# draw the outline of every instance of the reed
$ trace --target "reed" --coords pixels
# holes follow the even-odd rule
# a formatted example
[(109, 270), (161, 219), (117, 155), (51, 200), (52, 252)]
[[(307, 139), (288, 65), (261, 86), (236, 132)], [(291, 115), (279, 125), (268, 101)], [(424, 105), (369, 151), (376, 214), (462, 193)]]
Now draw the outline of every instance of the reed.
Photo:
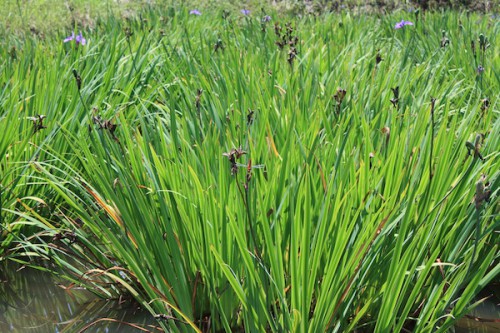
[[(187, 8), (150, 8), (141, 13), (141, 19), (104, 21), (93, 30), (83, 30), (86, 45), (62, 41), (69, 33), (49, 35), (45, 40), (28, 38), (16, 47), (16, 57), (9, 56), (7, 48), (1, 48), (0, 110), (2, 186), (2, 257), (26, 263), (35, 256), (61, 266), (70, 278), (106, 298), (128, 293), (156, 316), (165, 331), (332, 332), (445, 331), (471, 308), (475, 294), (498, 275), (498, 175), (500, 127), (498, 105), (499, 24), (487, 16), (454, 12), (426, 13), (418, 19), (403, 11), (390, 15), (325, 14), (319, 17), (294, 18), (267, 11), (272, 21), (266, 22), (260, 12), (222, 14), (215, 10), (191, 16)], [(476, 62), (480, 54), (471, 50), (471, 40), (480, 45), (479, 35), (489, 38), (481, 60), (484, 70), (478, 74)], [(393, 29), (402, 18), (416, 24)], [(446, 30), (447, 45), (441, 46), (442, 30)]]

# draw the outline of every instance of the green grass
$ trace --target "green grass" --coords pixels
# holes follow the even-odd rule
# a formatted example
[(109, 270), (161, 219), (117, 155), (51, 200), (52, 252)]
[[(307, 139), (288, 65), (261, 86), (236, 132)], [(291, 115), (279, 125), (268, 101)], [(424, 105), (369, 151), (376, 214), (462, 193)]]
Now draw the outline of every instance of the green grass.
[[(188, 8), (167, 7), (142, 11), (142, 19), (100, 21), (92, 30), (82, 30), (88, 44), (62, 43), (68, 32), (48, 35), (44, 38), (6, 39), (6, 43), (17, 43), (14, 56), (10, 48), (1, 48), (2, 257), (21, 262), (39, 257), (64, 268), (69, 279), (82, 283), (104, 298), (129, 293), (155, 315), (166, 315), (160, 324), (172, 331), (327, 332), (445, 331), (471, 308), (471, 302), (480, 289), (498, 276), (498, 178), (500, 124), (499, 115), (499, 23), (486, 16), (451, 12), (421, 14), (415, 26), (394, 30), (394, 24), (404, 18), (415, 22), (414, 15), (401, 11), (389, 16), (345, 13), (290, 19), (269, 11), (274, 20), (263, 26), (255, 10), (249, 18), (234, 10), (226, 20), (219, 11), (204, 11), (202, 17), (188, 15)], [(474, 142), (478, 133), (484, 134), (479, 151), (485, 160), (467, 154), (467, 141)], [(275, 22), (296, 46), (285, 45), (280, 51)], [(232, 166), (227, 154), (240, 147), (247, 153), (233, 158), (244, 167)], [(44, 128), (34, 132), (34, 121), (28, 119), (42, 113)], [(477, 187), (479, 194), (491, 190), (489, 201), (474, 200)], [(490, 47), (480, 50), (480, 33), (487, 37)], [(481, 191), (477, 183), (484, 174), (488, 182), (486, 190)], [(443, 29), (450, 43), (442, 48)], [(82, 78), (78, 89), (73, 70)], [(248, 164), (264, 166), (248, 172)], [(398, 101), (391, 88), (399, 87)], [(437, 99), (431, 116), (432, 98)]]
[(54, 0), (5, 0), (0, 9), (0, 14), (3, 18), (0, 24), (0, 34), (32, 35), (43, 39), (46, 35), (58, 29), (65, 29), (77, 26), (80, 28), (93, 28), (97, 25), (99, 20), (111, 16), (126, 18), (132, 17), (143, 7), (148, 5), (152, 1), (140, 0), (123, 0), (119, 1), (109, 0), (66, 0), (62, 1)]

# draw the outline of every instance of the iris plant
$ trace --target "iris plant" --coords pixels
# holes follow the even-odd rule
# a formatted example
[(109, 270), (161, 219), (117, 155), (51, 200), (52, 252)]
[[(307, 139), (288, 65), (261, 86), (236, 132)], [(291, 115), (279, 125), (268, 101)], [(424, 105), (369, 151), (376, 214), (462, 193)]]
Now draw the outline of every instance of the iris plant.
[(402, 20), (401, 22), (396, 23), (395, 28), (396, 29), (400, 29), (407, 25), (413, 25), (415, 24), (409, 21)]
[(76, 43), (77, 44), (85, 45), (86, 43), (86, 39), (83, 37), (81, 32), (77, 35), (75, 37), (75, 33), (73, 31), (72, 35), (64, 39), (63, 42), (66, 43), (74, 40)]

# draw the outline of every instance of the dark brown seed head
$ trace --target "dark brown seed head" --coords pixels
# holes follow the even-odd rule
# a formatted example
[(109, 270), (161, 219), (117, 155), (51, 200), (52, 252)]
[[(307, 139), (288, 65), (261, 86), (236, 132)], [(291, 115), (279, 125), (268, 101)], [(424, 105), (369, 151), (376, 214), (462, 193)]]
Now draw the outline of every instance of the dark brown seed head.
[(395, 99), (399, 99), (399, 86), (398, 86), (394, 88), (391, 88), (392, 91)]
[(254, 113), (256, 113), (253, 110), (249, 109), (249, 111), (247, 115), (247, 125), (251, 125), (253, 122)]
[(488, 109), (490, 105), (489, 99), (487, 98), (485, 98), (481, 100), (482, 104), (481, 106), (481, 110), (484, 111)]
[(346, 90), (344, 89), (339, 87), (337, 90), (337, 91), (334, 96), (334, 98), (338, 104), (342, 103), (342, 102), (346, 95)]
[(81, 88), (82, 80), (78, 73), (74, 68), (73, 71), (72, 71), (75, 78), (75, 82), (76, 80), (78, 90), (82, 89)]

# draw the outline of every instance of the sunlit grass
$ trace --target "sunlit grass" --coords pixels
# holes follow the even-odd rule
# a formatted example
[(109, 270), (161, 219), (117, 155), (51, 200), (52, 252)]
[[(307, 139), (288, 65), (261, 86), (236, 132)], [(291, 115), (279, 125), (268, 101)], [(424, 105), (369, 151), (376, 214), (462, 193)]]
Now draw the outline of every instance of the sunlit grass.
[[(261, 12), (246, 16), (234, 10), (225, 19), (218, 10), (197, 16), (172, 8), (142, 12), (142, 20), (110, 20), (83, 32), (87, 45), (61, 42), (69, 34), (48, 36), (44, 41), (28, 39), (14, 50), (2, 49), (0, 105), (1, 109), (2, 225), (3, 256), (20, 261), (39, 256), (63, 267), (73, 281), (80, 281), (105, 298), (129, 292), (173, 331), (244, 329), (249, 332), (444, 331), (467, 312), (476, 293), (498, 275), (498, 176), (500, 124), (498, 120), (499, 64), (498, 23), (487, 17), (454, 13), (419, 15), (402, 12), (389, 16), (338, 14), (292, 19), (270, 12), (273, 21), (263, 24)], [(395, 31), (394, 25), (403, 18), (416, 23)]]
[(66, 29), (74, 27), (85, 28), (91, 28), (95, 27), (99, 20), (111, 16), (124, 17), (122, 18), (132, 17), (145, 6), (154, 3), (151, 1), (143, 0), (62, 0), (4, 0), (0, 9), (0, 14), (2, 18), (0, 25), (0, 34), (26, 34), (35, 36), (38, 38), (45, 38), (46, 34), (56, 30)]

